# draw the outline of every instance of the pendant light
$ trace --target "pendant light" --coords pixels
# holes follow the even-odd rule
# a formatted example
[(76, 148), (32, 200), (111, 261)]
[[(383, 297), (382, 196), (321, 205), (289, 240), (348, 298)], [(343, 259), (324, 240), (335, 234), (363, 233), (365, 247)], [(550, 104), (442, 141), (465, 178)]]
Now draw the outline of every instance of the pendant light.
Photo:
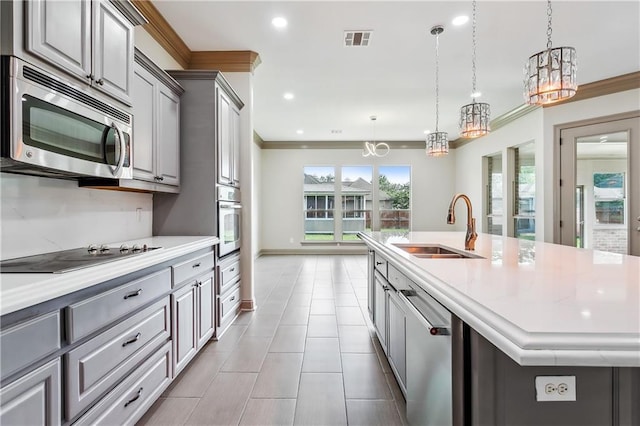
[(490, 130), (490, 107), (488, 103), (477, 103), (476, 100), (480, 95), (476, 88), (476, 0), (473, 0), (472, 7), (472, 64), (472, 103), (462, 106), (460, 112), (460, 119), (459, 123), (460, 129), (460, 136), (466, 138), (474, 138), (486, 135)]
[(448, 134), (445, 132), (438, 132), (439, 110), (439, 36), (444, 30), (444, 26), (436, 25), (429, 32), (436, 37), (436, 66), (435, 70), (436, 82), (436, 123), (435, 132), (429, 133), (426, 139), (426, 153), (430, 156), (437, 157), (447, 155), (449, 151), (449, 147)]
[(576, 52), (574, 47), (564, 47), (552, 48), (552, 12), (551, 1), (548, 0), (547, 7), (548, 24), (547, 29), (547, 49), (530, 56), (525, 68), (524, 95), (526, 103), (532, 105), (544, 105), (567, 99), (575, 95), (578, 87), (576, 76)]
[(376, 115), (371, 115), (370, 119), (372, 123), (373, 131), (373, 135), (372, 142), (365, 141), (363, 151), (363, 157), (367, 157), (371, 156), (378, 157), (382, 157), (386, 156), (389, 152), (390, 148), (388, 144), (384, 142), (380, 142), (376, 143), (375, 138), (375, 123), (377, 119)]

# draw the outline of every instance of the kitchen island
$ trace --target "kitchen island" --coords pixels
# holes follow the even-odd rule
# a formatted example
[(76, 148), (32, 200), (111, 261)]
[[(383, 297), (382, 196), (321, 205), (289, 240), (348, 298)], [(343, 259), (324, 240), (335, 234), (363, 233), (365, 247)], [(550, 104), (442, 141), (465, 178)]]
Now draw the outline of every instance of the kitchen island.
[[(375, 255), (376, 263), (388, 263), (390, 277), (392, 269), (399, 272), (414, 287), (427, 293), (452, 314), (453, 360), (453, 423), (461, 424), (637, 424), (640, 416), (640, 258), (539, 242), (482, 234), (478, 237), (473, 257), (423, 257), (405, 251), (408, 247), (429, 245), (449, 248), (453, 253), (468, 254), (464, 249), (465, 234), (458, 232), (418, 232), (399, 234), (373, 232), (358, 234)], [(578, 396), (567, 400), (553, 389), (545, 397), (535, 386), (537, 377), (569, 376), (576, 378), (572, 390)], [(408, 365), (410, 354), (409, 342), (416, 338), (407, 331), (407, 382), (413, 376)], [(414, 396), (407, 394), (408, 409)], [(376, 292), (370, 284), (370, 293)]]

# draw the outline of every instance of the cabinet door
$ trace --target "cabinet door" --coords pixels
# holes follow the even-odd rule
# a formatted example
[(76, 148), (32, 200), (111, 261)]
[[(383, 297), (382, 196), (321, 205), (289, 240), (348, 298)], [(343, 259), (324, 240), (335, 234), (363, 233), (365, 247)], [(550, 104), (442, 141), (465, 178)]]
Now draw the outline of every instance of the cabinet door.
[(199, 307), (198, 324), (198, 349), (205, 345), (209, 339), (213, 336), (214, 332), (215, 310), (215, 302), (214, 282), (213, 275), (211, 274), (199, 280), (198, 288), (198, 303)]
[(0, 390), (0, 422), (3, 426), (24, 425), (61, 425), (60, 409), (61, 403), (60, 393), (60, 360), (56, 359), (24, 376)]
[(406, 389), (406, 316), (402, 306), (402, 302), (398, 298), (394, 291), (389, 291), (388, 308), (388, 324), (389, 328), (388, 351), (389, 358), (402, 387)]
[(173, 340), (174, 366), (174, 377), (176, 377), (196, 353), (197, 347), (196, 319), (197, 305), (197, 300), (196, 287), (192, 285), (187, 285), (174, 293), (172, 296), (172, 311), (173, 319), (172, 323), (173, 331), (172, 336)]
[(63, 69), (73, 75), (88, 83), (90, 82), (91, 66), (91, 0), (70, 0), (66, 1), (52, 0), (40, 0), (36, 1), (23, 2), (27, 7), (27, 20), (26, 49), (32, 53)]
[(222, 90), (218, 89), (218, 110), (217, 114), (218, 134), (218, 179), (220, 183), (233, 184), (232, 167), (232, 158), (233, 152), (232, 141), (232, 137), (230, 125), (231, 115), (231, 102), (228, 96)]
[(133, 103), (133, 113), (134, 117), (133, 124), (133, 178), (150, 181), (155, 181), (153, 149), (155, 138), (154, 115), (155, 95), (156, 97), (155, 84), (155, 79), (149, 72), (139, 65), (137, 63), (134, 68)]
[(93, 30), (94, 34), (93, 47), (93, 58), (94, 86), (117, 99), (129, 105), (131, 104), (131, 94), (133, 82), (134, 42), (133, 38), (134, 34), (133, 25), (123, 16), (106, 0), (95, 0), (93, 4)]
[(180, 129), (179, 125), (180, 119), (180, 98), (163, 85), (158, 83), (158, 122), (156, 152), (156, 175), (159, 181), (165, 184), (178, 186), (180, 181), (179, 173), (180, 167)]
[(387, 285), (385, 280), (377, 272), (374, 276), (375, 280), (374, 288), (375, 292), (374, 299), (374, 324), (381, 344), (386, 354), (387, 350), (387, 306), (386, 308), (387, 300)]
[(374, 295), (375, 289), (374, 285), (375, 281), (374, 276), (375, 271), (374, 264), (374, 251), (369, 249), (368, 254), (367, 279), (367, 303), (369, 317), (372, 322), (374, 321), (374, 309), (375, 311), (374, 302)]
[(234, 106), (232, 106), (231, 111), (231, 123), (230, 123), (232, 135), (231, 139), (232, 147), (232, 171), (233, 183), (236, 187), (240, 185), (240, 154), (241, 140), (240, 136), (241, 132), (240, 127), (240, 111)]

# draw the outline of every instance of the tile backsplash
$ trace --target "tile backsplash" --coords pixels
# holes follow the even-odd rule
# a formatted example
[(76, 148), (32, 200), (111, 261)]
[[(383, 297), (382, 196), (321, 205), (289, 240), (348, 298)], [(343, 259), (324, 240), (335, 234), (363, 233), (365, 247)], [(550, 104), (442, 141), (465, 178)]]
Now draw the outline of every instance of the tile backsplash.
[(4, 259), (86, 246), (90, 244), (113, 243), (133, 239), (152, 236), (152, 194), (79, 188), (75, 181), (17, 175), (0, 172), (1, 222), (0, 231), (1, 237), (0, 258)]

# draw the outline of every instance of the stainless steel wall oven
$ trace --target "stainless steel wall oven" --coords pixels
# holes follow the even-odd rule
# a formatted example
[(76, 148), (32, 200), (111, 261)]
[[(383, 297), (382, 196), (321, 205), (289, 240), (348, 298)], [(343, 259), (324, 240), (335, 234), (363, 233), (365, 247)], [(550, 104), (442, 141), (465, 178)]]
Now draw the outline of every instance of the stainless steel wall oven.
[(219, 246), (219, 256), (222, 257), (240, 249), (241, 243), (241, 224), (242, 214), (241, 216), (242, 207), (240, 203), (240, 189), (223, 185), (217, 185), (217, 192), (218, 214), (218, 236), (220, 241)]

